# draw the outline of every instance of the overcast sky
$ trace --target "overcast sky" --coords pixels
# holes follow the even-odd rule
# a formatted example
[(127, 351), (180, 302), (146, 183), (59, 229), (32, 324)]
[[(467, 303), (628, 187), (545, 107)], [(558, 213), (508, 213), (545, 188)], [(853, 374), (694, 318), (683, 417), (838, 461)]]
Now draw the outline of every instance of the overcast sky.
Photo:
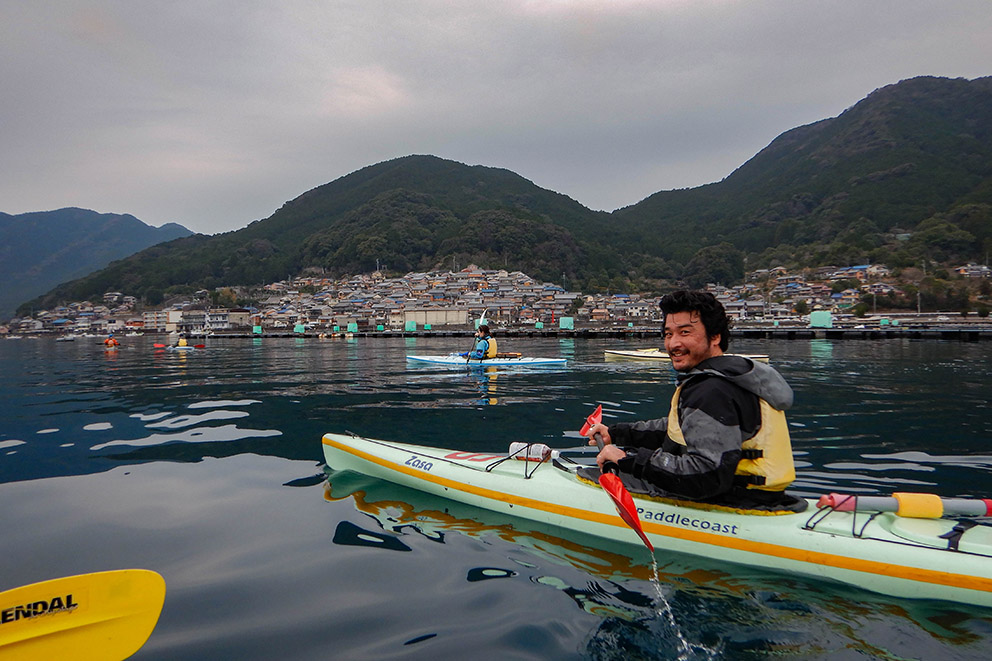
[(723, 179), (785, 130), (839, 114), (877, 88), (919, 75), (975, 78), (992, 74), (992, 6), (988, 0), (643, 0), (400, 0), (144, 1), (6, 1), (0, 7), (0, 212), (19, 213), (72, 206), (134, 215), (152, 226), (174, 221), (206, 234), (233, 230), (270, 215), (288, 199), (370, 164), (410, 154), (431, 154), (461, 162), (506, 168), (594, 209), (611, 210), (632, 204), (659, 190), (692, 187)]

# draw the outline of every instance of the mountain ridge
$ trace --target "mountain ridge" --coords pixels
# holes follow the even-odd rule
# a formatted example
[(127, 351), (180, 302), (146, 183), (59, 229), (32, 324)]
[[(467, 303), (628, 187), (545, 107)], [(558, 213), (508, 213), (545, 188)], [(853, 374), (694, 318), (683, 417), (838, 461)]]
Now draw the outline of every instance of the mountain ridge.
[(745, 260), (750, 268), (784, 263), (811, 265), (881, 262), (897, 268), (921, 260), (976, 260), (992, 247), (992, 76), (970, 80), (924, 76), (881, 87), (837, 116), (787, 130), (721, 181), (690, 189), (660, 191), (635, 204), (610, 212), (590, 210), (568, 196), (542, 188), (512, 171), (480, 165), (468, 165), (430, 155), (410, 155), (370, 165), (300, 194), (268, 217), (235, 231), (208, 237), (194, 236), (153, 247), (79, 280), (56, 288), (36, 303), (95, 296), (108, 286), (141, 296), (159, 290), (260, 284), (314, 268), (333, 275), (371, 270), (380, 264), (392, 271), (427, 270), (449, 263), (521, 270), (546, 279), (564, 278), (585, 290), (656, 289), (682, 282), (695, 287), (711, 278), (741, 279)]
[(84, 277), (116, 260), (138, 252), (154, 244), (193, 234), (190, 230), (176, 223), (167, 223), (159, 227), (150, 226), (130, 214), (101, 213), (76, 207), (67, 207), (62, 209), (14, 214), (0, 213), (0, 275), (6, 285), (0, 293), (0, 319), (9, 316), (18, 304), (29, 298), (42, 294), (58, 284)]

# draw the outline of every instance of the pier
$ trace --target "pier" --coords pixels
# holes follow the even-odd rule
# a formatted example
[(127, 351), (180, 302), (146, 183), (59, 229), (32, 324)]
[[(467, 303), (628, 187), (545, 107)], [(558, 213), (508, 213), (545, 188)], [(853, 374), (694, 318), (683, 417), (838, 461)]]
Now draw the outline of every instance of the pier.
[[(901, 327), (873, 328), (748, 327), (731, 328), (731, 336), (740, 339), (804, 340), (818, 339), (841, 340), (875, 340), (898, 339), (937, 340), (972, 342), (992, 340), (992, 324), (979, 327), (944, 327), (922, 328)], [(520, 328), (495, 328), (494, 333), (497, 338), (533, 337), (542, 338), (611, 339), (663, 339), (663, 330), (659, 327), (636, 327), (632, 328), (544, 329)], [(411, 331), (401, 330), (384, 330), (324, 333), (266, 332), (262, 334), (253, 334), (246, 332), (215, 332), (209, 338), (290, 337), (320, 339), (332, 339), (342, 337), (367, 338), (396, 338), (469, 337), (475, 334), (473, 330), (464, 328), (452, 329), (436, 329)]]

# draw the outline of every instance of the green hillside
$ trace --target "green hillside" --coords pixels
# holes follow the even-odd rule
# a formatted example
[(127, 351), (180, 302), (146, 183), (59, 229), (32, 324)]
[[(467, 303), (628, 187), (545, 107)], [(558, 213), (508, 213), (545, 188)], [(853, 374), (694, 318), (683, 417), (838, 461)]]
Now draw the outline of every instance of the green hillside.
[(78, 208), (65, 208), (57, 210), (13, 215), (0, 212), (0, 279), (5, 285), (0, 292), (0, 319), (7, 319), (13, 314), (16, 306), (29, 298), (40, 295), (60, 283), (77, 279), (104, 267), (114, 260), (133, 254), (155, 244), (192, 234), (190, 230), (172, 222), (157, 228), (149, 226), (131, 215), (102, 213)]
[(848, 265), (872, 261), (900, 267), (926, 260), (938, 262), (984, 261), (992, 248), (992, 77), (972, 80), (921, 77), (880, 88), (839, 116), (787, 131), (722, 181), (693, 189), (659, 192), (634, 205), (609, 213), (592, 211), (564, 195), (546, 190), (508, 170), (463, 164), (430, 156), (409, 156), (369, 166), (298, 196), (267, 218), (228, 234), (189, 237), (154, 247), (52, 291), (31, 304), (46, 307), (60, 301), (94, 297), (111, 288), (154, 300), (170, 290), (256, 284), (282, 279), (313, 266), (333, 275), (369, 271), (378, 266), (395, 273), (477, 263), (481, 267), (520, 270), (548, 280), (567, 278), (571, 288), (655, 290), (682, 281), (694, 286), (714, 280), (729, 284), (739, 281), (746, 267)]
[(938, 259), (979, 259), (989, 249), (992, 190), (992, 77), (970, 81), (923, 77), (879, 89), (838, 117), (788, 131), (719, 183), (690, 190), (661, 192), (615, 213), (625, 231), (618, 241), (621, 247), (644, 246), (647, 240), (653, 253), (684, 262), (703, 246), (728, 242), (744, 252), (764, 254), (766, 262), (790, 258), (807, 265), (914, 259), (913, 246), (894, 246), (891, 233), (909, 233), (923, 224), (972, 233), (971, 239), (947, 250), (938, 247)]
[(543, 189), (507, 170), (462, 164), (430, 156), (410, 156), (370, 166), (312, 190), (285, 204), (268, 219), (257, 221), (240, 230), (213, 236), (194, 236), (164, 244), (119, 261), (92, 275), (58, 287), (30, 305), (46, 308), (58, 302), (93, 297), (111, 288), (155, 299), (170, 290), (257, 284), (283, 279), (311, 266), (335, 274), (371, 271), (377, 263), (394, 272), (437, 268), (455, 263), (497, 264), (547, 278), (577, 277), (590, 257), (581, 236), (603, 225), (609, 214), (591, 211), (566, 196)]

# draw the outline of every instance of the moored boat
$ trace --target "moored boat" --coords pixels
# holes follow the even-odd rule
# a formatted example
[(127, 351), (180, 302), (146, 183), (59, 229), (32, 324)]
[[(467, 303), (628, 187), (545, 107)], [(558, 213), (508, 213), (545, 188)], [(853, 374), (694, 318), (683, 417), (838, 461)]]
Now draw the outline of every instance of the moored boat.
[[(604, 350), (604, 354), (607, 360), (618, 359), (623, 359), (649, 361), (661, 361), (670, 362), (670, 358), (667, 352), (659, 348), (641, 348), (643, 349), (623, 350)], [(770, 357), (766, 354), (725, 354), (728, 355), (736, 355), (756, 361), (768, 363)]]
[[(843, 511), (829, 507), (818, 510), (812, 500), (802, 513), (748, 513), (678, 501), (664, 501), (634, 496), (644, 531), (659, 553), (674, 551), (734, 563), (840, 582), (896, 597), (945, 600), (992, 607), (992, 525), (962, 525), (956, 518), (911, 518), (892, 512)], [(553, 452), (542, 461), (519, 461), (505, 453), (480, 453), (428, 447), (328, 433), (322, 439), (327, 466), (336, 470), (350, 470), (489, 510), (635, 545), (642, 543), (617, 514), (611, 499), (594, 483), (583, 480), (575, 473), (578, 466)]]

